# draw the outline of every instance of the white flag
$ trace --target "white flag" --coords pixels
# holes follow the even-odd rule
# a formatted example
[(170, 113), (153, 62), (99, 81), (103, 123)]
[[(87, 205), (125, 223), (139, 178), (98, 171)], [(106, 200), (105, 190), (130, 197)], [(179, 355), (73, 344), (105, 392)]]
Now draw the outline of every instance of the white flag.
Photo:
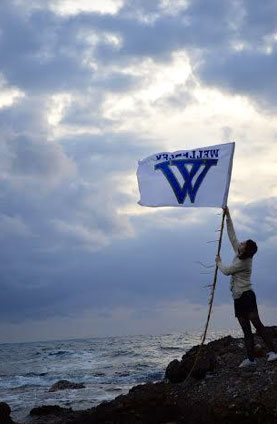
[(152, 155), (140, 161), (138, 166), (137, 175), (140, 193), (139, 205), (156, 207), (161, 206), (196, 207), (225, 207), (227, 203), (228, 194), (232, 170), (232, 166), (235, 143), (224, 144), (171, 153), (165, 152)]

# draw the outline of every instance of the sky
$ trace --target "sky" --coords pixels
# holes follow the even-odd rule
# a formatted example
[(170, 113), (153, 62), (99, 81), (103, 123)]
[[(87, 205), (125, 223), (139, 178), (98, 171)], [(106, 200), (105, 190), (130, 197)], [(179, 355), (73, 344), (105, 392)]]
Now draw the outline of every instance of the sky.
[[(276, 275), (277, 227), (277, 119), (277, 4), (275, 0), (232, 0), (225, 2), (218, 0), (1, 0), (0, 7), (0, 186), (0, 232), (1, 244), (0, 269), (0, 343), (116, 335), (151, 334), (200, 330), (204, 329), (213, 270), (199, 264), (213, 265), (217, 244), (208, 242), (217, 239), (221, 209), (212, 208), (149, 208), (138, 205), (139, 195), (136, 174), (138, 160), (158, 152), (190, 149), (235, 141), (236, 145), (228, 203), (239, 240), (255, 239), (259, 249), (254, 261), (252, 281), (257, 297), (261, 318), (266, 325), (276, 325), (277, 307)], [(237, 328), (228, 278), (219, 273), (210, 330)], [(221, 255), (225, 265), (233, 259), (225, 231)]]

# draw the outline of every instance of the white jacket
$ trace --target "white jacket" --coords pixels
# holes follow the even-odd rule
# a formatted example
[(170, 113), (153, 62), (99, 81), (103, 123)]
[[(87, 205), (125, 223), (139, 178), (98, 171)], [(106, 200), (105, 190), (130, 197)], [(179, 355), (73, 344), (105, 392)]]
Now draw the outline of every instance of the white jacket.
[(226, 275), (231, 275), (230, 285), (230, 289), (232, 293), (234, 299), (239, 299), (243, 292), (252, 289), (251, 279), (252, 265), (252, 258), (248, 258), (243, 260), (239, 259), (238, 254), (238, 250), (239, 242), (237, 239), (233, 225), (230, 215), (226, 215), (227, 229), (228, 235), (231, 243), (236, 254), (232, 262), (232, 264), (228, 266), (224, 266), (221, 261), (217, 261), (218, 268)]

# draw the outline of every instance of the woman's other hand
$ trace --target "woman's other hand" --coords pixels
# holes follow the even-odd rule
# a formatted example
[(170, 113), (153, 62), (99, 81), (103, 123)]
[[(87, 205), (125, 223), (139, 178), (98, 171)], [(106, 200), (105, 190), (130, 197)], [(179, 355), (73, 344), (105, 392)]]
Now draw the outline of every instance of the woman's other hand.
[(227, 206), (223, 208), (223, 212), (224, 211), (226, 215), (230, 216), (230, 214), (228, 206)]

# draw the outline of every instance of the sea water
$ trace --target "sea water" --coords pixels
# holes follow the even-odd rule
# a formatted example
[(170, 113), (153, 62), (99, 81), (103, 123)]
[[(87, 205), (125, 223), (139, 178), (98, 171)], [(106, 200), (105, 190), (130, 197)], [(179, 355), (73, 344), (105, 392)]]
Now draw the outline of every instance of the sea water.
[[(193, 346), (199, 344), (201, 339), (201, 332), (170, 334), (151, 336), (108, 337), (13, 344), (0, 344), (0, 402), (7, 402), (12, 410), (12, 418), (22, 422), (32, 408), (44, 405), (58, 405), (62, 407), (70, 407), (75, 410), (90, 408), (104, 401), (110, 400), (121, 394), (125, 394), (134, 385), (158, 381), (163, 379), (166, 367), (171, 360), (176, 359), (180, 360), (183, 354)], [(49, 387), (59, 380), (66, 380), (77, 383), (84, 383), (85, 388), (80, 389), (49, 392)], [(228, 335), (239, 336), (236, 330), (226, 331), (209, 332), (206, 342)]]

